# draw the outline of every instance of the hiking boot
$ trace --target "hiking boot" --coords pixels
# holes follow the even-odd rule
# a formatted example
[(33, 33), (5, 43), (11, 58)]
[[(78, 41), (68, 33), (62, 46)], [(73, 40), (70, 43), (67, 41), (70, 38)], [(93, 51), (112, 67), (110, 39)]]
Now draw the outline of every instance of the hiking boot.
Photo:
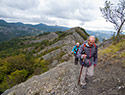
[(88, 78), (85, 78), (86, 83), (90, 83), (89, 82)]
[(86, 83), (85, 85), (82, 85), (81, 87), (82, 89), (86, 89), (87, 87)]

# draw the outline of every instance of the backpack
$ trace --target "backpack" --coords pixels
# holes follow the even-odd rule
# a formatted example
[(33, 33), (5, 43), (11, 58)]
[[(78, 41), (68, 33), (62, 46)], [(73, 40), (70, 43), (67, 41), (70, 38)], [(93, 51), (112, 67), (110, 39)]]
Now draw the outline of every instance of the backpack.
[(76, 55), (79, 50), (80, 45), (79, 47), (75, 46), (77, 47), (74, 49)]
[[(84, 64), (86, 63), (82, 60), (84, 59), (80, 59), (82, 62), (81, 66), (82, 65), (86, 67), (89, 67), (91, 65), (89, 64)], [(86, 44), (84, 44), (82, 54), (85, 54), (85, 51), (84, 50), (86, 46)], [(95, 49), (97, 47), (95, 43), (94, 44)]]

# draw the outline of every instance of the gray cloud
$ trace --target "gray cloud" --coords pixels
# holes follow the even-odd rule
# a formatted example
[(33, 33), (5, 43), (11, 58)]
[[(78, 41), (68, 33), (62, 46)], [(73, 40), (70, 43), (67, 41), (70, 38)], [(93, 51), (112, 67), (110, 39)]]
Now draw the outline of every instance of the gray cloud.
[(8, 21), (14, 21), (28, 23), (42, 23), (54, 25), (58, 25), (73, 26), (73, 24), (76, 25), (83, 25), (87, 22), (90, 22), (97, 19), (97, 18), (101, 16), (101, 14), (99, 11), (99, 7), (102, 6), (102, 2), (105, 2), (102, 0), (1, 0), (0, 6), (0, 18), (4, 19)]
[(86, 0), (87, 1), (85, 2), (84, 2), (85, 0), (69, 0), (65, 1), (67, 0), (62, 0), (63, 2), (55, 0), (52, 0), (46, 4), (49, 8), (47, 8), (46, 13), (48, 15), (55, 16), (59, 18), (68, 19), (76, 19), (85, 21), (89, 21), (93, 19), (93, 15), (90, 13), (93, 13), (93, 8), (95, 8), (95, 6), (88, 6), (89, 3), (91, 3), (91, 2), (87, 2), (88, 1)]
[[(71, 20), (75, 19), (84, 21), (88, 21), (92, 20), (92, 18), (90, 14), (88, 14), (87, 13), (92, 10), (89, 10), (93, 8), (92, 6), (88, 7), (87, 4), (90, 2), (85, 2), (82, 0), (60, 0), (62, 1), (58, 0), (27, 0), (2, 0), (0, 4), (0, 6), (3, 6), (0, 9), (0, 17), (11, 18), (12, 18), (12, 17), (17, 19), (18, 18), (26, 18), (27, 20), (27, 17), (32, 17), (34, 20), (34, 15), (37, 23), (39, 20), (37, 20), (38, 19), (42, 17), (43, 18), (44, 15), (46, 19), (48, 17), (47, 21), (50, 17), (54, 17), (66, 19), (68, 20), (69, 19), (73, 19)], [(42, 19), (41, 19), (40, 21), (42, 21)], [(81, 5), (82, 2), (82, 7)], [(86, 16), (87, 15), (87, 18)]]
[(39, 2), (38, 0), (2, 0), (1, 3), (3, 5), (9, 8), (11, 8), (15, 9), (13, 8), (21, 10), (26, 10), (34, 7), (38, 7), (36, 6), (40, 3)]

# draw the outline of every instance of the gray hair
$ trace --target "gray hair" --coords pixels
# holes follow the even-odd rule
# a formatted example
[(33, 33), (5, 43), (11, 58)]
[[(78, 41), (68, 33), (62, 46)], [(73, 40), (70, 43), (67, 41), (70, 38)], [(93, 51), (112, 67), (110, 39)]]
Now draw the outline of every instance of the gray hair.
[(95, 40), (95, 36), (91, 35), (92, 36), (89, 36), (87, 40), (90, 40), (90, 38), (94, 38)]

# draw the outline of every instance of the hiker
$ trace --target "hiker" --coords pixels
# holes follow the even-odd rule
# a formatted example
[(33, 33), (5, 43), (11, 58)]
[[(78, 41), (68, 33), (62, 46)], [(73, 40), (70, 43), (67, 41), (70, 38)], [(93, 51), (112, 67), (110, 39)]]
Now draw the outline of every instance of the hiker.
[(79, 50), (80, 46), (80, 43), (78, 41), (72, 50), (72, 53), (74, 53), (75, 59), (75, 65), (79, 64), (78, 63), (78, 59), (77, 54)]
[(82, 88), (86, 88), (87, 84), (88, 81), (87, 76), (93, 76), (94, 74), (94, 67), (96, 66), (97, 62), (97, 52), (98, 48), (96, 44), (95, 43), (95, 37), (93, 36), (89, 36), (88, 40), (83, 43), (80, 47), (80, 49), (78, 53), (78, 56), (80, 59), (81, 68), (79, 77), (78, 84), (80, 84)]

